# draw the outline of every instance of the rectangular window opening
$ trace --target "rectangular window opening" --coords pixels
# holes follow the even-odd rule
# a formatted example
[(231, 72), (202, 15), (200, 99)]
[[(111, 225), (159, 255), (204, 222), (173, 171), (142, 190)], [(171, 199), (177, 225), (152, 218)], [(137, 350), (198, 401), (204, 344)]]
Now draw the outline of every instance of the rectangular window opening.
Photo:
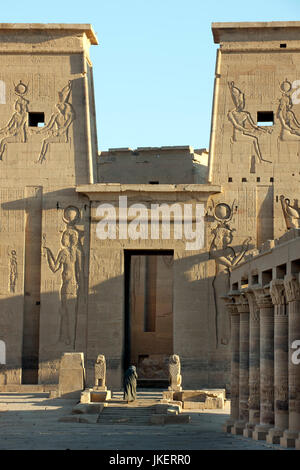
[(281, 43), (280, 46), (280, 48), (286, 48), (287, 46), (287, 44), (285, 43)]
[(257, 114), (257, 125), (260, 126), (273, 126), (274, 124), (274, 112), (272, 111), (258, 111)]
[(28, 123), (30, 127), (44, 127), (45, 125), (45, 116), (43, 112), (29, 112), (28, 115)]

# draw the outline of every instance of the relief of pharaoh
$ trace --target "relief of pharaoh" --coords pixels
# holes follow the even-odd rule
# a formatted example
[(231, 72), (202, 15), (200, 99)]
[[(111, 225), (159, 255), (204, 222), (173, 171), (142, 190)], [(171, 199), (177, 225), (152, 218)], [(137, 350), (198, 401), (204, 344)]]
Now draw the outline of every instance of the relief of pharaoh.
[(272, 129), (267, 130), (262, 127), (256, 126), (250, 113), (245, 110), (245, 96), (243, 92), (235, 86), (233, 81), (228, 84), (231, 94), (232, 100), (235, 106), (233, 109), (229, 111), (227, 116), (233, 127), (232, 142), (248, 142), (253, 144), (254, 155), (257, 157), (259, 162), (266, 162), (271, 163), (270, 161), (263, 159), (261, 151), (258, 136), (261, 133), (271, 133)]
[(27, 92), (27, 86), (21, 82), (15, 87), (15, 93), (18, 97), (15, 103), (14, 107), (15, 111), (6, 126), (0, 129), (0, 160), (2, 160), (3, 155), (8, 143), (25, 143), (27, 140), (28, 116), (28, 105), (29, 101), (24, 98), (24, 96)]
[(73, 82), (69, 81), (68, 85), (63, 88), (58, 94), (58, 101), (56, 105), (57, 111), (52, 114), (48, 123), (42, 129), (32, 129), (31, 132), (45, 136), (42, 142), (42, 146), (38, 160), (38, 164), (46, 160), (46, 156), (50, 143), (66, 143), (69, 141), (68, 134), (69, 128), (75, 117), (75, 112), (73, 106), (68, 102)]

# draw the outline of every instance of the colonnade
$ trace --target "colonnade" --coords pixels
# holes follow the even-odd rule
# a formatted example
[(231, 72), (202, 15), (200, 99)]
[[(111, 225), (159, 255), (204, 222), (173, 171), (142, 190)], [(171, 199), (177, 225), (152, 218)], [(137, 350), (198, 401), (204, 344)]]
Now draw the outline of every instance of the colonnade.
[(280, 444), (285, 447), (295, 447), (300, 449), (300, 366), (297, 359), (297, 340), (299, 340), (299, 358), (300, 356), (300, 283), (298, 274), (285, 275), (284, 279), (274, 279), (268, 284), (264, 286), (257, 284), (236, 290), (232, 290), (224, 297), (227, 311), (231, 318), (231, 415), (224, 427), (224, 431), (251, 437), (256, 440), (265, 440), (270, 443)]

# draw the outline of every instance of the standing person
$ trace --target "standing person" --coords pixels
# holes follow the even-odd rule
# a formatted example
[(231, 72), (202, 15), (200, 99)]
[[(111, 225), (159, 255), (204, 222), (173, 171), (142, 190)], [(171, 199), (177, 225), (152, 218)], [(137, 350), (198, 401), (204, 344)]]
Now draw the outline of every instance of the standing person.
[(132, 402), (136, 400), (136, 395), (137, 379), (138, 377), (135, 366), (130, 366), (125, 373), (124, 380), (124, 400), (128, 402), (126, 403)]

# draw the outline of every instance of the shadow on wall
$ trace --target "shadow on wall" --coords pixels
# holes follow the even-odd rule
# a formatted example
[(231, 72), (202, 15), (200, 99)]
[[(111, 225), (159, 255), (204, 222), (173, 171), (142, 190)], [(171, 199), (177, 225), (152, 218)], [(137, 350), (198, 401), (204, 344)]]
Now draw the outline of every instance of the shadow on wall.
[[(24, 356), (22, 349), (23, 339), (23, 314), (24, 296), (17, 296), (1, 299), (0, 328), (0, 362), (6, 365), (0, 374), (0, 384), (20, 384), (22, 380), (22, 368), (29, 369), (39, 362), (39, 383), (54, 384), (58, 382), (59, 363), (64, 352), (84, 352), (88, 386), (92, 386), (94, 378), (94, 367), (98, 354), (104, 354), (107, 362), (107, 382), (123, 373), (124, 356), (129, 351), (125, 339), (124, 276), (117, 276), (95, 286), (87, 299), (71, 296), (62, 300), (60, 291), (41, 294), (40, 334), (38, 338), (32, 338), (33, 342), (37, 342), (37, 357)], [(175, 353), (179, 353), (181, 360), (183, 377), (188, 372), (196, 386), (196, 376), (200, 377), (201, 386), (226, 386), (229, 380), (224, 378), (224, 373), (229, 375), (230, 343), (215, 346), (216, 328), (230, 339), (230, 324), (227, 312), (223, 310), (216, 315), (212, 285), (214, 277), (208, 277), (204, 279), (190, 280), (190, 272), (209, 260), (207, 253), (174, 261), (174, 267), (173, 302), (175, 299), (174, 331), (177, 346)], [(179, 328), (186, 328), (186, 335), (192, 332), (191, 342), (178, 335)], [(179, 302), (175, 292), (188, 280), (187, 289), (181, 289)], [(200, 332), (195, 345), (195, 330)], [(61, 271), (54, 274), (54, 276), (61, 276)], [(88, 309), (86, 309), (85, 300), (88, 300)], [(120, 285), (123, 285), (123, 292), (120, 292)], [(190, 305), (187, 310), (184, 305)], [(45, 263), (44, 256), (41, 263)]]
[[(6, 298), (2, 295), (0, 302), (0, 340), (5, 343), (6, 365), (5, 370), (1, 366), (0, 384), (20, 384), (22, 380), (22, 369), (30, 370), (39, 367), (39, 382), (43, 384), (57, 384), (60, 359), (64, 352), (76, 351), (84, 353), (88, 384), (93, 386), (94, 366), (98, 354), (104, 354), (107, 361), (107, 380), (122, 376), (124, 360), (129, 348), (125, 340), (125, 288), (124, 275), (110, 278), (93, 287), (87, 295), (87, 282), (84, 283), (84, 289), (70, 288), (63, 281), (66, 257), (59, 262), (56, 250), (51, 265), (44, 252), (41, 258), (42, 268), (48, 270), (52, 288), (52, 292), (41, 294), (39, 309), (38, 327), (39, 335), (35, 334), (28, 323), (24, 329), (24, 295), (14, 295)], [(229, 376), (230, 340), (230, 323), (226, 309), (218, 308), (215, 302), (215, 282), (217, 259), (222, 256), (223, 248), (217, 247), (213, 257), (208, 251), (195, 255), (174, 260), (173, 300), (175, 352), (180, 355), (183, 373), (190, 377), (190, 383), (197, 385), (197, 377), (200, 377), (201, 386), (225, 387)], [(68, 202), (74, 194), (74, 187), (47, 194), (47, 209), (61, 209), (65, 204), (56, 205), (56, 201)], [(2, 204), (3, 208), (23, 211), (25, 206), (31, 202), (29, 198)], [(218, 297), (227, 293), (227, 283), (229, 272), (223, 273), (217, 293)], [(66, 255), (72, 244), (71, 241), (61, 240), (62, 248), (61, 253)], [(23, 350), (24, 334), (30, 339), (31, 350), (27, 352)], [(70, 262), (74, 268), (78, 267), (77, 258), (70, 253)], [(88, 254), (89, 238), (86, 235), (83, 247)], [(230, 245), (232, 250), (239, 253), (243, 247)], [(89, 269), (87, 255), (85, 265), (85, 277)], [(80, 205), (84, 214), (85, 200), (81, 199)], [(71, 238), (77, 239), (69, 227), (68, 232)], [(96, 269), (102, 269), (100, 257)], [(30, 301), (30, 293), (26, 292), (26, 299)], [(22, 282), (21, 276), (16, 282)], [(62, 234), (57, 234), (59, 241)], [(58, 288), (53, 292), (53, 285)], [(92, 252), (90, 259), (94, 262)]]

